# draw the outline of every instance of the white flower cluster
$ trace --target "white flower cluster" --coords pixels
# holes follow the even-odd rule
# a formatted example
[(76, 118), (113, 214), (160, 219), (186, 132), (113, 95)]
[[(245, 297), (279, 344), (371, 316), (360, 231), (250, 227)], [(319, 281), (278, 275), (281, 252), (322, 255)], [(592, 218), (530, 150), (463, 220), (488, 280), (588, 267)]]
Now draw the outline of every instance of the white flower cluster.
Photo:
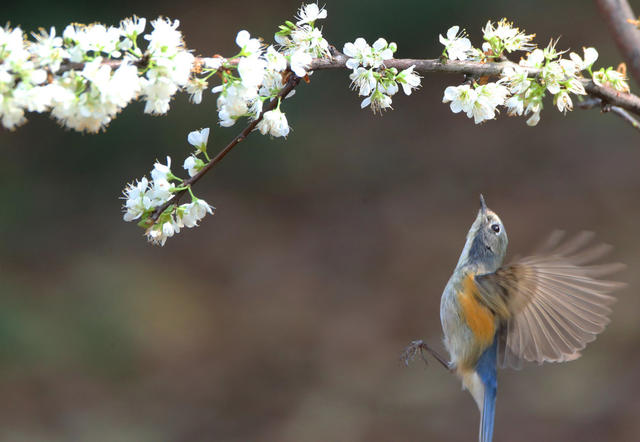
[(537, 46), (531, 42), (536, 34), (526, 34), (524, 30), (514, 27), (512, 23), (505, 18), (494, 24), (489, 20), (482, 30), (484, 42), (481, 48), (488, 58), (498, 58), (502, 56), (504, 52), (510, 53), (516, 51), (530, 51)]
[(624, 93), (629, 93), (630, 91), (626, 76), (623, 72), (616, 70), (612, 67), (604, 68), (592, 73), (592, 78), (594, 83), (600, 86), (607, 86)]
[(503, 84), (493, 82), (481, 85), (475, 84), (473, 88), (470, 85), (450, 86), (445, 89), (443, 102), (451, 102), (450, 107), (453, 113), (457, 113), (461, 111), (465, 112), (468, 118), (474, 118), (474, 122), (478, 124), (486, 120), (495, 118), (497, 107), (505, 104), (505, 100), (510, 91)]
[(469, 118), (473, 118), (476, 124), (495, 118), (499, 106), (505, 106), (508, 115), (528, 116), (527, 125), (534, 126), (539, 122), (543, 104), (543, 99), (548, 91), (554, 98), (554, 104), (561, 113), (573, 110), (573, 101), (570, 94), (585, 95), (583, 71), (589, 72), (595, 84), (609, 86), (621, 92), (629, 92), (629, 87), (624, 75), (610, 67), (592, 73), (592, 66), (599, 56), (595, 48), (585, 48), (583, 57), (575, 53), (570, 53), (568, 59), (562, 58), (563, 52), (558, 52), (553, 41), (544, 49), (536, 48), (532, 41), (533, 35), (527, 35), (504, 19), (494, 25), (491, 21), (483, 28), (484, 42), (481, 49), (472, 48), (470, 41), (459, 32), (459, 26), (450, 27), (446, 39), (440, 34), (440, 41), (445, 47), (443, 54), (449, 59), (490, 61), (513, 51), (530, 51), (517, 64), (510, 63), (504, 68), (498, 81), (481, 84), (474, 82), (457, 86), (449, 86), (444, 90), (443, 103), (450, 103), (451, 110), (455, 113), (464, 111)]
[(527, 34), (514, 26), (504, 18), (496, 23), (489, 21), (483, 29), (483, 37), (485, 41), (482, 45), (482, 49), (474, 48), (464, 31), (459, 32), (459, 26), (452, 26), (447, 32), (447, 37), (439, 36), (440, 43), (444, 45), (443, 56), (450, 60), (467, 60), (484, 61), (501, 58), (505, 52), (510, 53), (516, 51), (528, 51), (534, 49), (536, 45), (532, 44), (533, 34)]
[(149, 42), (144, 52), (138, 46), (138, 37), (144, 34), (147, 19), (134, 17), (122, 21), (118, 27), (95, 24), (88, 25), (72, 24), (66, 27), (61, 36), (56, 36), (55, 28), (35, 34), (33, 40), (26, 40), (20, 28), (11, 29), (7, 27), (0, 29), (0, 116), (5, 127), (11, 129), (26, 122), (25, 111), (48, 112), (64, 126), (80, 131), (97, 132), (105, 127), (123, 107), (139, 97), (146, 101), (145, 112), (156, 114), (167, 113), (171, 99), (178, 90), (187, 86), (190, 81), (194, 57), (184, 46), (181, 32), (177, 30), (179, 22), (161, 18), (152, 22), (153, 31), (143, 37)]
[(284, 25), (281, 25), (274, 38), (280, 46), (283, 53), (289, 62), (292, 70), (297, 76), (303, 77), (309, 73), (307, 69), (313, 58), (321, 58), (329, 56), (329, 44), (323, 37), (321, 28), (316, 27), (315, 22), (320, 19), (324, 19), (328, 16), (326, 9), (320, 7), (314, 3), (304, 5), (298, 10), (297, 20), (295, 24), (290, 21), (286, 21)]
[[(146, 228), (145, 234), (150, 242), (163, 246), (167, 239), (177, 233), (184, 227), (191, 228), (197, 226), (199, 221), (208, 213), (213, 214), (215, 209), (203, 200), (195, 197), (191, 191), (191, 187), (173, 174), (171, 170), (171, 158), (167, 156), (167, 164), (155, 163), (151, 174), (151, 182), (145, 176), (133, 183), (127, 185), (123, 192), (125, 201), (123, 206), (124, 214), (123, 219), (128, 222), (138, 220), (138, 225)], [(188, 136), (188, 142), (197, 149), (184, 161), (183, 167), (192, 178), (210, 161), (206, 149), (209, 133), (209, 127), (198, 131), (193, 131)], [(155, 211), (167, 204), (172, 200), (176, 192), (187, 190), (191, 196), (191, 202), (179, 205), (171, 204), (160, 214), (154, 223), (151, 218)], [(200, 153), (204, 156), (205, 160), (199, 158)], [(177, 187), (175, 182), (179, 183)]]
[[(154, 30), (144, 38), (150, 42), (144, 54), (136, 46), (135, 38), (143, 29), (133, 31), (134, 22), (121, 25), (131, 31), (123, 31), (125, 36), (133, 35), (127, 48), (119, 48), (139, 57), (137, 64), (145, 60), (145, 74), (136, 91), (147, 100), (146, 111), (153, 113), (166, 113), (171, 96), (181, 87), (190, 93), (193, 103), (200, 103), (210, 77), (217, 73), (223, 82), (210, 91), (219, 94), (217, 101), (219, 124), (226, 127), (234, 125), (239, 118), (261, 119), (255, 127), (261, 134), (285, 138), (290, 130), (286, 116), (281, 110), (281, 101), (293, 95), (293, 91), (283, 98), (281, 92), (290, 74), (304, 77), (311, 74), (309, 68), (314, 58), (329, 56), (329, 46), (315, 22), (327, 17), (327, 11), (316, 4), (306, 4), (299, 9), (296, 23), (286, 22), (275, 35), (278, 46), (265, 46), (260, 39), (252, 37), (246, 29), (238, 32), (235, 40), (240, 50), (238, 54), (227, 59), (221, 57), (200, 59), (194, 64), (194, 58), (183, 48), (182, 37), (177, 30), (177, 22), (159, 20), (153, 23)], [(197, 149), (185, 159), (183, 165), (190, 178), (184, 181), (171, 173), (171, 160), (167, 156), (167, 164), (155, 163), (150, 180), (144, 177), (128, 185), (123, 191), (125, 202), (123, 206), (125, 221), (138, 221), (138, 225), (145, 228), (147, 238), (155, 244), (164, 245), (167, 239), (177, 233), (184, 227), (194, 227), (208, 213), (213, 214), (214, 208), (193, 195), (190, 183), (210, 162), (206, 149), (209, 133), (209, 128), (189, 133), (187, 141)], [(171, 203), (175, 193), (187, 191), (192, 197), (191, 203), (179, 205)], [(263, 113), (263, 102), (277, 100), (270, 110)], [(102, 60), (92, 60), (97, 71), (108, 65)], [(397, 81), (412, 82), (409, 71)]]
[[(288, 75), (287, 68), (300, 78), (312, 73), (308, 70), (313, 58), (327, 57), (329, 53), (329, 45), (322, 35), (321, 29), (315, 26), (316, 20), (327, 18), (327, 11), (313, 3), (300, 6), (298, 13), (298, 20), (295, 24), (289, 21), (279, 27), (279, 31), (274, 35), (278, 46), (264, 46), (259, 39), (253, 37), (245, 30), (240, 31), (236, 38), (236, 43), (240, 48), (239, 54), (232, 58), (234, 64), (225, 62), (222, 72), (222, 84), (212, 89), (214, 93), (220, 93), (217, 102), (220, 125), (226, 127), (232, 126), (239, 118), (246, 117), (254, 120), (259, 118), (263, 109), (263, 102), (275, 99), (281, 100), (279, 94), (285, 83)], [(290, 131), (286, 116), (280, 109), (280, 101), (276, 109), (265, 112), (257, 128), (263, 134), (268, 134), (275, 137), (286, 137)], [(293, 90), (286, 98), (293, 96)]]
[(343, 52), (348, 58), (346, 65), (352, 72), (349, 77), (352, 81), (352, 88), (358, 90), (358, 95), (367, 97), (361, 102), (361, 109), (370, 105), (374, 113), (391, 108), (392, 96), (396, 94), (401, 86), (406, 95), (410, 95), (412, 91), (420, 86), (420, 76), (414, 72), (414, 65), (400, 72), (395, 67), (387, 68), (384, 62), (393, 58), (393, 54), (397, 51), (397, 43), (389, 43), (383, 38), (377, 39), (371, 47), (363, 38), (357, 38), (353, 43), (349, 42), (344, 45)]
[(148, 42), (147, 55), (148, 59), (146, 73), (141, 79), (141, 94), (146, 103), (144, 112), (159, 115), (168, 112), (170, 100), (177, 91), (188, 84), (194, 60), (194, 56), (185, 48), (181, 32), (176, 29), (180, 25), (178, 20), (172, 21), (168, 19), (157, 19), (151, 23), (154, 29), (151, 33), (144, 36)]

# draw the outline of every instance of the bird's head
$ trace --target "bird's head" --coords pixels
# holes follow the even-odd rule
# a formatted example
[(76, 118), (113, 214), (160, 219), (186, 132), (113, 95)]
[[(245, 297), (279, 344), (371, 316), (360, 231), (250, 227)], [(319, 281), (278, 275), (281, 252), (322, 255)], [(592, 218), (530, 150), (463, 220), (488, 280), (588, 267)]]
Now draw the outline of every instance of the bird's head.
[(461, 257), (461, 263), (463, 262), (481, 265), (488, 271), (494, 271), (501, 265), (506, 253), (508, 242), (507, 234), (503, 224), (498, 215), (487, 207), (483, 196), (480, 194), (480, 201), (481, 205), (476, 218), (467, 235), (466, 244)]

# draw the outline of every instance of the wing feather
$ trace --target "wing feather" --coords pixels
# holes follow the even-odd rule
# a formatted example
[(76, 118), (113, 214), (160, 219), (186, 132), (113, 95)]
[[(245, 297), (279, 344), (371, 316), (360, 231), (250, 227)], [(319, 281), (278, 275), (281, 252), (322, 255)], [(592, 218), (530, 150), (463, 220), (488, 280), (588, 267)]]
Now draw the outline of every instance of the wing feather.
[(600, 333), (609, 322), (610, 306), (616, 299), (609, 294), (626, 284), (599, 278), (624, 269), (624, 264), (592, 264), (611, 250), (610, 246), (603, 244), (588, 245), (594, 234), (583, 232), (562, 243), (562, 234), (554, 233), (536, 255), (520, 259), (489, 274), (475, 276), (483, 302), (502, 319), (499, 344), (499, 362), (501, 366), (520, 368), (523, 362), (561, 362), (575, 359), (580, 356), (580, 351)]

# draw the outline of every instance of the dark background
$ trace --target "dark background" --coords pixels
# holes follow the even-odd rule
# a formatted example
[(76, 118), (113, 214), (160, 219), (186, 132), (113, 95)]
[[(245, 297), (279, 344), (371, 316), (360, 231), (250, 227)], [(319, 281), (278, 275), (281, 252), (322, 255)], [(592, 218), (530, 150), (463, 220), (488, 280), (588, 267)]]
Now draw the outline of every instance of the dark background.
[[(615, 116), (577, 110), (564, 117), (547, 102), (538, 128), (528, 128), (524, 119), (504, 118), (478, 126), (441, 103), (444, 88), (463, 79), (453, 76), (429, 75), (418, 94), (394, 97), (394, 110), (380, 117), (359, 109), (360, 99), (350, 90), (347, 71), (317, 72), (284, 107), (293, 129), (287, 141), (252, 135), (196, 187), (196, 193), (217, 207), (217, 214), (158, 248), (145, 243), (141, 230), (121, 220), (119, 195), (125, 183), (148, 172), (155, 158), (172, 155), (176, 164), (187, 155), (187, 132), (211, 125), (210, 151), (225, 145), (242, 127), (216, 127), (214, 97), (207, 93), (201, 106), (190, 105), (180, 94), (167, 117), (143, 116), (141, 103), (128, 107), (102, 135), (82, 135), (64, 130), (44, 116), (32, 115), (28, 124), (14, 132), (0, 131), (0, 439), (4, 441), (469, 441), (477, 438), (478, 415), (471, 397), (460, 389), (460, 382), (436, 364), (402, 367), (397, 356), (410, 339), (425, 338), (436, 345), (440, 342), (439, 296), (456, 262), (482, 192), (508, 228), (511, 255), (528, 252), (553, 229), (592, 230), (616, 248), (611, 258), (629, 264), (620, 278), (631, 285), (619, 294), (609, 328), (576, 362), (501, 372), (495, 440), (554, 440), (631, 441), (640, 439), (640, 302), (635, 289), (640, 282), (639, 134)], [(380, 35), (399, 43), (398, 57), (436, 58), (442, 50), (436, 38), (455, 23), (467, 28), (477, 46), (485, 20), (506, 16), (537, 36), (540, 44), (561, 35), (559, 48), (597, 47), (602, 56), (595, 66), (616, 65), (621, 59), (591, 1), (395, 1), (341, 2), (328, 0), (324, 34), (337, 47), (362, 35), (371, 42)], [(114, 24), (133, 13), (153, 19), (159, 14), (179, 19), (189, 47), (204, 55), (235, 53), (234, 34), (243, 28), (270, 41), (278, 24), (294, 15), (298, 1), (246, 2), (187, 1), (121, 2), (35, 1), (3, 4), (2, 19), (29, 30), (55, 25), (59, 32), (71, 21)]]

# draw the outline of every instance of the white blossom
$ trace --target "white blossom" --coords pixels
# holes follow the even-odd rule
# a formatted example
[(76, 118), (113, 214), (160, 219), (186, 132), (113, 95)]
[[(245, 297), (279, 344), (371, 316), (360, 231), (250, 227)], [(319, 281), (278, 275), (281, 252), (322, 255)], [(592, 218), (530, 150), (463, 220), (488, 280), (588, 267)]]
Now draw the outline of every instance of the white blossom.
[(176, 54), (183, 46), (182, 33), (177, 30), (179, 24), (179, 20), (172, 21), (169, 19), (158, 18), (150, 23), (154, 29), (151, 33), (144, 36), (145, 39), (149, 41), (149, 45), (148, 49), (152, 52), (161, 54), (165, 56), (171, 56)]
[(298, 27), (291, 32), (291, 41), (292, 51), (302, 49), (313, 56), (322, 57), (329, 55), (329, 44), (323, 37), (320, 29), (308, 25), (304, 25)]
[(59, 69), (61, 64), (64, 59), (69, 57), (67, 52), (62, 46), (63, 42), (62, 38), (56, 35), (55, 27), (51, 27), (49, 34), (43, 30), (41, 30), (40, 34), (34, 34), (35, 42), (29, 46), (29, 50), (38, 60), (39, 64), (47, 66), (52, 73), (56, 73)]
[(152, 181), (150, 187), (148, 194), (152, 201), (153, 206), (156, 207), (161, 205), (173, 198), (173, 191), (175, 187), (174, 183), (170, 183), (167, 179), (157, 178)]
[(217, 99), (218, 113), (221, 127), (229, 127), (233, 125), (237, 119), (248, 114), (249, 110), (249, 106), (259, 94), (255, 88), (249, 88), (239, 82), (237, 82), (225, 88)]
[(520, 94), (525, 92), (531, 85), (531, 81), (528, 77), (528, 71), (522, 67), (515, 65), (508, 65), (503, 70), (501, 76), (502, 81), (507, 84), (512, 94)]
[[(194, 56), (184, 48), (181, 32), (177, 30), (179, 23), (178, 19), (172, 22), (168, 19), (157, 19), (152, 22), (153, 30), (150, 35), (145, 35), (145, 39), (149, 40), (149, 49), (150, 53), (149, 68), (146, 73), (141, 79), (141, 94), (146, 102), (144, 112), (157, 115), (166, 113), (169, 109), (169, 104), (173, 96), (179, 89), (188, 85), (194, 60)], [(194, 102), (198, 100), (198, 92), (195, 85), (190, 84)]]
[(255, 55), (257, 56), (261, 54), (261, 48), (262, 46), (259, 40), (255, 38), (251, 38), (250, 34), (247, 30), (242, 30), (237, 33), (236, 39), (236, 43), (241, 49), (241, 55), (248, 57)]
[(194, 155), (190, 155), (190, 156), (186, 158), (183, 164), (183, 168), (188, 171), (189, 176), (192, 177), (198, 173), (204, 165), (204, 162), (198, 158)]
[(365, 38), (357, 38), (353, 43), (349, 42), (345, 43), (343, 49), (343, 53), (349, 58), (346, 63), (346, 67), (350, 69), (355, 69), (361, 65), (368, 65), (368, 60), (372, 59), (372, 49), (366, 42)]
[(134, 17), (125, 19), (120, 22), (120, 28), (123, 34), (133, 40), (136, 36), (142, 35), (146, 26), (146, 18), (139, 18), (135, 15)]
[(249, 57), (241, 57), (237, 68), (244, 86), (248, 88), (257, 88), (262, 82), (267, 64), (265, 60), (256, 56)]
[(211, 206), (202, 199), (196, 199), (190, 203), (182, 205), (178, 212), (180, 215), (180, 220), (183, 225), (189, 228), (197, 226), (199, 221), (205, 217), (207, 213), (210, 214), (214, 214), (215, 208)]
[(364, 99), (361, 103), (361, 108), (364, 108), (370, 105), (372, 110), (375, 113), (380, 113), (386, 109), (391, 108), (392, 101), (391, 97), (381, 92), (380, 90), (376, 89), (370, 96)]
[(172, 176), (171, 169), (171, 159), (168, 155), (166, 158), (167, 164), (165, 165), (156, 161), (153, 169), (151, 172), (151, 176), (154, 181), (167, 181)]
[(535, 45), (531, 42), (534, 36), (533, 34), (528, 35), (513, 26), (513, 23), (509, 22), (504, 18), (494, 25), (490, 20), (483, 29), (483, 38), (489, 45), (494, 52), (495, 57), (501, 55), (503, 49), (509, 53), (516, 51), (529, 51), (535, 48)]
[(152, 204), (151, 200), (147, 194), (148, 186), (148, 181), (146, 177), (144, 177), (136, 183), (128, 184), (123, 193), (126, 201), (123, 207), (127, 210), (123, 216), (124, 221), (129, 222), (139, 218), (147, 211), (152, 208)]
[(444, 45), (448, 60), (466, 60), (468, 53), (472, 47), (470, 40), (464, 36), (464, 32), (458, 35), (459, 26), (452, 26), (447, 32), (447, 37), (445, 38), (440, 33), (439, 38), (440, 43)]
[(373, 69), (366, 69), (362, 67), (358, 67), (351, 73), (349, 78), (352, 80), (352, 85), (354, 89), (359, 89), (359, 96), (368, 96), (376, 86), (377, 80), (374, 74)]
[(193, 77), (190, 78), (186, 87), (186, 92), (190, 94), (190, 101), (195, 104), (200, 104), (202, 101), (203, 92), (208, 88), (208, 84), (205, 78), (201, 78)]
[(150, 227), (145, 233), (149, 241), (157, 245), (164, 246), (168, 238), (173, 236), (175, 233), (179, 232), (179, 227), (176, 223), (172, 216), (170, 219), (165, 221), (161, 223), (157, 223)]
[(567, 82), (567, 90), (572, 93), (579, 95), (586, 95), (587, 93), (582, 82), (579, 78), (570, 78)]
[(327, 12), (324, 8), (320, 8), (317, 3), (311, 3), (306, 5), (302, 5), (298, 12), (298, 20), (296, 24), (299, 26), (308, 23), (313, 24), (316, 20), (321, 19), (325, 19), (327, 16)]
[(548, 91), (552, 94), (557, 94), (560, 90), (561, 86), (560, 82), (564, 80), (565, 76), (563, 70), (558, 62), (547, 62), (545, 66), (542, 68), (541, 77)]
[(272, 110), (265, 112), (261, 121), (258, 123), (257, 128), (263, 135), (269, 134), (274, 137), (286, 137), (290, 130), (286, 116), (277, 108)]
[(545, 60), (544, 52), (540, 49), (535, 49), (527, 55), (526, 60), (525, 58), (521, 59), (519, 63), (521, 66), (535, 68), (541, 68)]
[(403, 90), (406, 95), (411, 95), (413, 89), (420, 87), (420, 76), (414, 72), (415, 65), (414, 65), (402, 71), (396, 76), (396, 81), (402, 85)]
[(450, 103), (451, 110), (455, 113), (462, 111), (466, 113), (468, 118), (474, 118), (474, 122), (478, 124), (486, 120), (493, 119), (497, 111), (497, 107), (505, 104), (506, 98), (509, 94), (509, 90), (504, 86), (498, 83), (486, 83), (488, 84), (477, 86), (475, 89), (468, 85), (454, 86), (447, 87), (444, 92), (443, 103)]
[(303, 50), (298, 50), (292, 54), (290, 60), (291, 70), (299, 77), (305, 77), (307, 74), (307, 68), (310, 64), (314, 58), (309, 53)]
[(287, 60), (285, 56), (276, 50), (273, 46), (269, 46), (266, 51), (265, 56), (267, 63), (266, 70), (276, 72), (281, 72), (287, 69)]
[(114, 71), (111, 77), (105, 99), (115, 104), (119, 108), (123, 108), (130, 102), (136, 98), (141, 88), (137, 68), (131, 64), (126, 60)]
[(537, 112), (533, 112), (529, 118), (528, 120), (527, 118), (526, 124), (529, 126), (536, 126), (540, 120), (540, 111), (535, 111)]
[(477, 87), (476, 88), (477, 97), (470, 111), (467, 111), (467, 115), (470, 119), (473, 116), (475, 124), (478, 124), (486, 120), (494, 119), (495, 117), (497, 107), (504, 104), (506, 97), (509, 93), (507, 88), (497, 83), (488, 83)]
[[(279, 93), (283, 86), (283, 77), (282, 73), (275, 71), (267, 70), (263, 79), (262, 84), (258, 92), (261, 97), (275, 97)], [(254, 106), (261, 106), (262, 100), (254, 100)], [(295, 93), (295, 90), (292, 90), (288, 97)], [(257, 113), (251, 112), (255, 115)]]
[(0, 28), (0, 59), (6, 64), (10, 66), (19, 66), (28, 60), (29, 53), (24, 43), (25, 41), (23, 33), (19, 27), (12, 29), (6, 27), (4, 28)]
[(151, 243), (162, 246), (165, 244), (167, 237), (163, 235), (162, 227), (156, 224), (147, 230), (145, 234), (146, 234), (147, 238)]
[(584, 58), (573, 52), (569, 54), (570, 57), (578, 67), (580, 71), (581, 70), (590, 69), (597, 59), (599, 55), (596, 49), (592, 47), (587, 48), (583, 48)]
[[(374, 54), (382, 61), (393, 58), (394, 48), (394, 43), (389, 44), (384, 38), (378, 38), (372, 46)], [(375, 67), (379, 67), (379, 65), (372, 64)]]
[(226, 61), (224, 58), (220, 57), (214, 57), (212, 58), (205, 58), (202, 60), (205, 68), (213, 70), (217, 70), (221, 68), (222, 66)]
[(478, 93), (478, 100), (486, 100), (489, 105), (494, 108), (503, 105), (505, 101), (507, 96), (509, 95), (509, 91), (506, 87), (499, 83), (494, 82), (490, 82), (483, 85), (477, 87), (476, 90)]
[(193, 131), (189, 133), (187, 139), (190, 144), (195, 147), (200, 151), (205, 151), (208, 141), (209, 134), (210, 132), (210, 128), (205, 128), (198, 131)]
[(383, 93), (390, 97), (396, 94), (399, 90), (398, 85), (394, 78), (388, 76), (384, 76), (379, 79), (378, 85), (378, 90)]
[(565, 112), (573, 110), (573, 104), (571, 99), (567, 91), (564, 90), (555, 95), (554, 100), (557, 107), (560, 112), (567, 113)]
[(477, 92), (468, 85), (462, 85), (458, 86), (450, 86), (445, 89), (442, 103), (450, 103), (450, 108), (453, 113), (458, 113), (462, 111), (466, 113), (469, 113), (477, 99)]
[(507, 99), (505, 103), (507, 110), (508, 115), (511, 116), (517, 115), (520, 116), (524, 113), (524, 98), (520, 95), (513, 95)]
[(607, 86), (611, 87), (620, 92), (624, 92), (626, 93), (630, 91), (625, 75), (615, 70), (611, 67), (606, 69), (602, 68), (598, 71), (594, 72), (592, 78), (594, 83), (599, 86)]
[(146, 102), (145, 113), (158, 114), (165, 114), (169, 109), (169, 104), (173, 95), (177, 92), (179, 88), (188, 85), (190, 71), (193, 64), (194, 59), (193, 55), (185, 51), (180, 51), (171, 58), (158, 58), (154, 59), (156, 65), (147, 71), (146, 76), (141, 78), (142, 88), (142, 95)]

